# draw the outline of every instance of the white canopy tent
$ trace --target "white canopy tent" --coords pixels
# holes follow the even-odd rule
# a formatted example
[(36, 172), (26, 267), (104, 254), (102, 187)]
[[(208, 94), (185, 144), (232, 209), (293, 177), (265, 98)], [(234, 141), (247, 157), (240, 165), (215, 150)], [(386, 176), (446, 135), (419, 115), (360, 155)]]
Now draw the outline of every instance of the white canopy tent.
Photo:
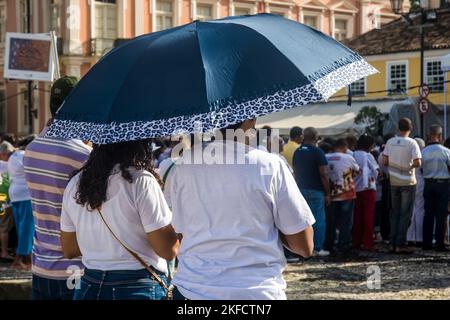
[(444, 128), (445, 138), (447, 138), (447, 107), (448, 103), (447, 98), (447, 81), (448, 77), (447, 76), (450, 71), (450, 54), (449, 54), (441, 58), (441, 66), (442, 70), (444, 73), (444, 100), (445, 98), (444, 107)]
[(346, 101), (334, 101), (326, 103), (314, 104), (304, 106), (264, 116), (258, 119), (257, 128), (267, 125), (280, 130), (280, 134), (287, 135), (292, 127), (297, 126), (304, 128), (309, 127), (315, 127), (322, 136), (334, 136), (346, 134), (354, 130), (363, 129), (354, 124), (354, 120), (361, 109), (366, 106), (375, 106), (383, 113), (389, 113), (393, 105), (404, 100), (382, 99), (377, 100), (368, 100), (360, 101), (354, 100), (352, 106), (348, 106)]

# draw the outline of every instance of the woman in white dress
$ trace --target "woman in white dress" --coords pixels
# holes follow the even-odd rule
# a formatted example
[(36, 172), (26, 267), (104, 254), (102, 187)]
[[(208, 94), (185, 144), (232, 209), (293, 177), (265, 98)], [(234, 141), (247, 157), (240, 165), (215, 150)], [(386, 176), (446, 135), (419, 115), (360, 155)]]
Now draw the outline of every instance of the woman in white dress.
[[(410, 226), (408, 230), (407, 237), (407, 241), (410, 242), (415, 243), (416, 246), (421, 245), (423, 238), (423, 233), (424, 205), (424, 199), (423, 195), (424, 189), (424, 180), (421, 169), (415, 171), (417, 183), (416, 188), (415, 202), (413, 214)], [(425, 142), (420, 138), (415, 138), (421, 150), (425, 147)]]

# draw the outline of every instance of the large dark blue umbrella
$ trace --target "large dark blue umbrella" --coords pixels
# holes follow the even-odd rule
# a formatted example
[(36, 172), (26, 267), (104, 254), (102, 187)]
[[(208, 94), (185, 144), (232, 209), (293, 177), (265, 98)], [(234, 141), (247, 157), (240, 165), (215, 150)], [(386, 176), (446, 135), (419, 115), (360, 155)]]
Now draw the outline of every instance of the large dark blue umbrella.
[(233, 17), (207, 22), (198, 22), (139, 37), (111, 51), (98, 62), (81, 81), (60, 109), (53, 124), (46, 135), (50, 137), (83, 139), (102, 144), (192, 132), (199, 130), (207, 131), (228, 126), (255, 117), (327, 99), (340, 89), (377, 71), (357, 54), (335, 40), (312, 28), (275, 15), (262, 14), (253, 16)]

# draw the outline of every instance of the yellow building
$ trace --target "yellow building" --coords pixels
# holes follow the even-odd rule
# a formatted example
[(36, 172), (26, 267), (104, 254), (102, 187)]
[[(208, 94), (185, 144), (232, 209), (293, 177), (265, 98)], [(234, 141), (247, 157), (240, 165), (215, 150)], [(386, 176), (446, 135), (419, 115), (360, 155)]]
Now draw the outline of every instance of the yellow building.
[[(267, 125), (280, 130), (281, 134), (287, 134), (292, 126), (308, 127), (312, 126), (316, 128), (322, 136), (328, 136), (335, 137), (364, 132), (365, 128), (364, 124), (355, 125), (354, 121), (359, 112), (366, 106), (375, 107), (384, 114), (390, 114), (389, 121), (384, 123), (384, 133), (392, 133), (396, 131), (396, 122), (399, 117), (408, 116), (414, 123), (414, 135), (421, 135), (419, 104), (419, 87), (421, 83), (421, 65), (420, 60), (421, 39), (419, 30), (416, 26), (421, 24), (419, 13), (410, 23), (403, 18), (398, 19), (358, 36), (343, 41), (344, 44), (361, 55), (379, 71), (379, 73), (355, 82), (350, 86), (352, 94), (352, 105), (348, 106), (348, 88), (340, 91), (327, 102), (308, 105), (282, 112), (261, 117), (258, 121), (258, 127)], [(444, 74), (441, 69), (442, 58), (450, 53), (450, 7), (436, 10), (436, 20), (432, 23), (428, 23), (425, 33), (423, 73), (424, 71), (424, 83), (428, 84), (431, 90), (428, 99), (430, 103), (428, 111), (424, 116), (423, 128), (427, 128), (430, 124), (438, 123), (447, 128), (448, 137), (450, 134), (450, 106), (447, 115), (447, 122), (444, 121), (444, 105), (446, 101), (450, 105), (450, 83), (446, 84), (447, 94), (444, 89)]]
[[(351, 39), (343, 43), (360, 54), (369, 62), (380, 71), (380, 73), (356, 82), (351, 85), (351, 91), (356, 100), (387, 98), (399, 98), (407, 96), (419, 96), (418, 87), (421, 83), (420, 50), (421, 46), (419, 29), (401, 18), (382, 27)], [(430, 94), (428, 98), (433, 104), (440, 105), (445, 104), (444, 87), (444, 74), (441, 68), (441, 61), (444, 56), (450, 53), (450, 9), (442, 9), (437, 12), (437, 19), (425, 30), (425, 49), (423, 70), (424, 74), (424, 83), (430, 86)], [(343, 99), (348, 90), (342, 90), (336, 94), (335, 99)], [(447, 101), (450, 102), (450, 84), (447, 83)], [(414, 19), (414, 25), (418, 25), (420, 17)]]

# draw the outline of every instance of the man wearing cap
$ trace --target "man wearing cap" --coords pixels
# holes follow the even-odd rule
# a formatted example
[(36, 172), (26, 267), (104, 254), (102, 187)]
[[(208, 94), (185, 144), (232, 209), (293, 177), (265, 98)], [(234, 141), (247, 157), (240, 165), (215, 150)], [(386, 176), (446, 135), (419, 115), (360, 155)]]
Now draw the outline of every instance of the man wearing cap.
[[(81, 141), (75, 140), (65, 141), (43, 138), (47, 128), (44, 129), (40, 136), (27, 147), (24, 160), (27, 183), (32, 197), (32, 204), (36, 227), (33, 249), (32, 264), (33, 281), (32, 286), (32, 299), (37, 300), (72, 300), (73, 292), (83, 268), (80, 260), (70, 260), (64, 259), (60, 243), (60, 219), (63, 194), (71, 174), (85, 163), (89, 156), (91, 148)], [(52, 122), (53, 118), (60, 107), (77, 83), (77, 78), (65, 76), (54, 83), (51, 92), (50, 110), (52, 117), (48, 122), (48, 127)]]

